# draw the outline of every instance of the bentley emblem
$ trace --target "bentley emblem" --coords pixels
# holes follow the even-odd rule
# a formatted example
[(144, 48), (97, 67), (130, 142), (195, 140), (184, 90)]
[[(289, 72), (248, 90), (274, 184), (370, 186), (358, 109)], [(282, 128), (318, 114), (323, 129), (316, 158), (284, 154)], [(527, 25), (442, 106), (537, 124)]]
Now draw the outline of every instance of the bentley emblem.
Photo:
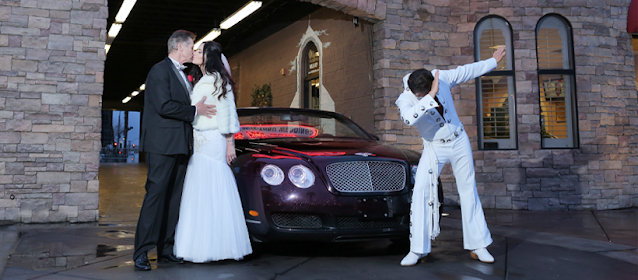
[(364, 157), (373, 156), (376, 154), (365, 152), (358, 152), (354, 154), (357, 155), (362, 156)]

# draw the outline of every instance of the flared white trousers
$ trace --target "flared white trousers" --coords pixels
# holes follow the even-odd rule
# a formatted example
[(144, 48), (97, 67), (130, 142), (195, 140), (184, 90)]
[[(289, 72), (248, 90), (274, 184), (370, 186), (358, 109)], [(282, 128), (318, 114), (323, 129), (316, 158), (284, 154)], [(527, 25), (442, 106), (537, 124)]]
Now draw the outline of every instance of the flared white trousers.
[[(431, 141), (424, 141), (424, 150), (418, 166), (412, 198), (411, 211), (410, 239), (411, 251), (415, 253), (424, 254), (431, 252), (431, 242), (433, 232), (438, 233), (438, 213), (432, 206), (428, 206), (428, 202), (432, 201), (438, 206), (436, 197), (430, 201), (430, 197), (435, 193), (429, 188), (437, 188), (436, 179), (447, 162), (451, 164), (455, 178), (459, 195), (462, 215), (463, 237), (464, 249), (471, 250), (486, 247), (493, 241), (486, 223), (480, 200), (477, 192), (472, 151), (469, 139), (465, 131), (461, 129), (457, 136), (453, 135), (447, 139)], [(432, 230), (433, 223), (437, 228)], [(434, 212), (437, 216), (433, 217)], [(433, 221), (435, 217), (437, 221)]]

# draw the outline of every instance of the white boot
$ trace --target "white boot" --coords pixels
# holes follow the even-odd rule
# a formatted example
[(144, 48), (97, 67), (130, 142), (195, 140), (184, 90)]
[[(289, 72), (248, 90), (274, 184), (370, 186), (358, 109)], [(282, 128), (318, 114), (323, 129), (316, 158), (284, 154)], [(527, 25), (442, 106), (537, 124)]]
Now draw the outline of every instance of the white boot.
[(477, 259), (485, 263), (492, 263), (494, 262), (494, 258), (493, 257), (488, 251), (485, 247), (483, 248), (481, 248), (474, 250), (471, 251), (471, 256), (473, 259)]
[(403, 266), (412, 266), (416, 264), (420, 261), (419, 260), (427, 256), (427, 254), (418, 254), (411, 251), (402, 259), (401, 264)]

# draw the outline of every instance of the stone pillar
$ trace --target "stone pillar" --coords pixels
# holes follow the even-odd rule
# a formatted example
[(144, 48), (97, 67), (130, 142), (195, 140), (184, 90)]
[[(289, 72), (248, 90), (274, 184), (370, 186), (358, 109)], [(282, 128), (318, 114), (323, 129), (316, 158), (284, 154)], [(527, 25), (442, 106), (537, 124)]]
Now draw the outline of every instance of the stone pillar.
[(107, 7), (107, 0), (2, 0), (0, 4), (0, 220), (22, 222), (85, 222), (98, 220), (98, 178), (101, 120), (101, 101), (104, 71)]

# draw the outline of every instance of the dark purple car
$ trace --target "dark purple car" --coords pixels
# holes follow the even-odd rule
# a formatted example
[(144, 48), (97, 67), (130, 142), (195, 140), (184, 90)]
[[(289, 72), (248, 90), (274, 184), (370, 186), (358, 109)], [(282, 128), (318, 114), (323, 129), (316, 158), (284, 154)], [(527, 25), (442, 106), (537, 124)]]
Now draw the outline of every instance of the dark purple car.
[(414, 151), (397, 149), (381, 143), (351, 120), (338, 113), (314, 110), (287, 108), (239, 108), (238, 113), (242, 131), (235, 134), (237, 154), (237, 159), (231, 166), (236, 178), (251, 239), (255, 242), (282, 240), (347, 241), (385, 238), (405, 240), (409, 233), (409, 201), (413, 182), (413, 178), (420, 155)]

